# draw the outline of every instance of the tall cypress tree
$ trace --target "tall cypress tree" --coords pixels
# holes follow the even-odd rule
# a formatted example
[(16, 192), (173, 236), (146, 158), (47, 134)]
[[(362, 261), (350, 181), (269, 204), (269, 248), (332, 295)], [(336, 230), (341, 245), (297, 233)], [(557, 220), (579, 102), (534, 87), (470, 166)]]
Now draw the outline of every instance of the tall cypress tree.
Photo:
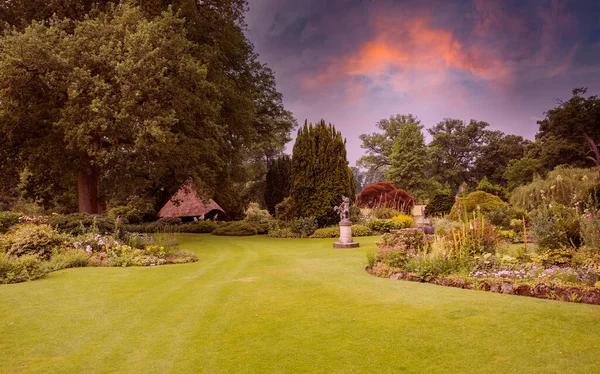
[(290, 195), (292, 199), (294, 212), (296, 217), (315, 217), (321, 227), (335, 223), (340, 220), (333, 208), (341, 203), (341, 195), (351, 197), (355, 195), (352, 189), (352, 180), (346, 156), (345, 140), (332, 124), (326, 124), (323, 119), (315, 125), (307, 123), (299, 130), (293, 150), (292, 165), (292, 177)]
[(289, 196), (290, 191), (292, 158), (286, 154), (280, 157), (270, 160), (267, 165), (265, 200), (269, 213), (273, 215), (275, 214), (275, 206), (281, 202), (285, 197)]

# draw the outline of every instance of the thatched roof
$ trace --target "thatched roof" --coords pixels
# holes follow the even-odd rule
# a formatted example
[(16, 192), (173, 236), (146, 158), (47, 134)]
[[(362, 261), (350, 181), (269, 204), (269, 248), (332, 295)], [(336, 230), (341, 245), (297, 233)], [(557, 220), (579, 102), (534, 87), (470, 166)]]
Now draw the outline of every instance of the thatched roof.
[(225, 215), (225, 213), (221, 207), (212, 199), (205, 203), (198, 197), (195, 189), (189, 185), (183, 185), (177, 192), (162, 208), (157, 215), (159, 217), (201, 217), (212, 211), (218, 211)]

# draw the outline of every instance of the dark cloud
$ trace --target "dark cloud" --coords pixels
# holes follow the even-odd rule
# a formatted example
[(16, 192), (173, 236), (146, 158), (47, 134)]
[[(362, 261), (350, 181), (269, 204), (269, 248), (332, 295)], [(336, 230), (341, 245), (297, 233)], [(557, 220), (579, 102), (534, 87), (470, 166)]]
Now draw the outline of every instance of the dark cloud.
[(353, 161), (362, 155), (358, 134), (375, 131), (376, 121), (400, 113), (414, 113), (429, 128), (445, 117), (485, 120), (494, 128), (532, 138), (537, 130), (536, 120), (555, 105), (556, 97), (568, 98), (573, 87), (589, 86), (592, 93), (600, 91), (600, 28), (600, 1), (562, 1), (556, 0), (504, 1), (474, 0), (455, 2), (441, 1), (327, 0), (250, 0), (251, 10), (247, 18), (249, 39), (253, 42), (263, 61), (273, 68), (286, 105), (300, 121), (325, 119), (335, 124), (348, 139), (348, 154)]

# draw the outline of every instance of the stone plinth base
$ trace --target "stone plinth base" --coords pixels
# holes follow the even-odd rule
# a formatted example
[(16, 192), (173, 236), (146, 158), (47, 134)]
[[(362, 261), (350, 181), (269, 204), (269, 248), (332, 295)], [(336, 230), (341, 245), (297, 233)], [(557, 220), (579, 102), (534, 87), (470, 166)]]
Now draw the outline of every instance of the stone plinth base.
[(335, 242), (333, 245), (334, 248), (354, 248), (359, 247), (359, 243), (357, 242), (341, 243), (343, 242)]

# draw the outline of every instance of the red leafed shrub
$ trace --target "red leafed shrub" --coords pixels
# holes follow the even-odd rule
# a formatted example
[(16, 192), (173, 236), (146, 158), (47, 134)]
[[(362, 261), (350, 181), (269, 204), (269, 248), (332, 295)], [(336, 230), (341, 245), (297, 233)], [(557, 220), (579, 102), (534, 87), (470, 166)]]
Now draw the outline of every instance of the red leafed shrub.
[(383, 207), (392, 208), (410, 214), (414, 204), (414, 198), (404, 190), (396, 188), (394, 185), (388, 182), (378, 182), (380, 183), (370, 184), (365, 187), (357, 197), (357, 205), (361, 207), (367, 207), (372, 208)]

